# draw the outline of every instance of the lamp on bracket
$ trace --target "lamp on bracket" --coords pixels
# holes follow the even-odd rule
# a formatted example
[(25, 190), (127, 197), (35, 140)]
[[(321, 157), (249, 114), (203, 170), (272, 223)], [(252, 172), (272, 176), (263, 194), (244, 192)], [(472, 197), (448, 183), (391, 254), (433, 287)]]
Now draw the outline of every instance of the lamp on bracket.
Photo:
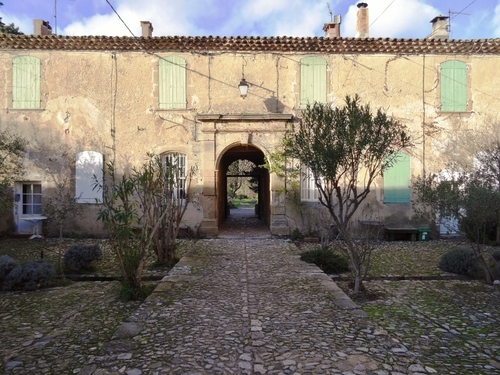
[(243, 76), (238, 86), (238, 87), (240, 94), (241, 97), (244, 98), (247, 96), (249, 85), (246, 81), (244, 77), (245, 76)]

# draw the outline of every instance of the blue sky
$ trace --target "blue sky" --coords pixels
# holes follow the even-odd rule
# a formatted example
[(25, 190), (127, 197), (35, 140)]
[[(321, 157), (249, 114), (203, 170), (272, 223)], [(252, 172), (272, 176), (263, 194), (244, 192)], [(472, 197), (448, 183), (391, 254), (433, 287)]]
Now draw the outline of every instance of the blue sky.
[[(2, 0), (4, 4), (0, 9), (0, 15), (6, 23), (15, 23), (26, 35), (33, 32), (32, 19), (39, 18), (49, 21), (55, 33), (62, 35), (132, 35), (111, 8), (110, 3), (135, 35), (140, 36), (140, 21), (151, 21), (154, 28), (153, 36), (176, 35), (193, 36), (202, 35), (225, 36), (324, 36), (322, 29), (324, 23), (330, 21), (329, 5), (333, 13), (342, 16), (341, 37), (354, 37), (358, 1), (336, 0), (62, 0)], [(432, 34), (430, 20), (437, 15), (451, 15), (451, 38), (458, 39), (500, 38), (500, 0), (366, 0), (370, 13), (370, 37), (413, 38), (424, 38)]]

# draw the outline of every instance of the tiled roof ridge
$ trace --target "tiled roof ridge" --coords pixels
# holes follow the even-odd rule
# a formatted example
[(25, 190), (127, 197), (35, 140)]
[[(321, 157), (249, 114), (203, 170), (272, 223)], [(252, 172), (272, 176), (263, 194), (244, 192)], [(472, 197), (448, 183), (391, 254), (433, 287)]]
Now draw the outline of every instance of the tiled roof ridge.
[(500, 54), (500, 38), (490, 39), (429, 39), (395, 38), (358, 38), (348, 37), (332, 38), (322, 37), (252, 36), (168, 36), (143, 37), (121, 36), (70, 36), (48, 35), (43, 36), (0, 34), (0, 49), (6, 49), (65, 50), (72, 50), (95, 51), (103, 50), (124, 51), (134, 51), (145, 50), (153, 52), (166, 51), (188, 51), (265, 52), (312, 52), (335, 53), (407, 53), (411, 54), (420, 53), (455, 54), (459, 53), (470, 54)]

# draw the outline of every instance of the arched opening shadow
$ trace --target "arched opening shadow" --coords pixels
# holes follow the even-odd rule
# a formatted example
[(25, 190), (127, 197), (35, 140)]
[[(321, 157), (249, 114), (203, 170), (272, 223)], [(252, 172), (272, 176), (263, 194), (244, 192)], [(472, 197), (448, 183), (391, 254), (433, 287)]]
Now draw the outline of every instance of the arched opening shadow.
[(255, 237), (270, 236), (269, 228), (270, 216), (270, 195), (269, 172), (264, 168), (260, 168), (260, 172), (258, 176), (253, 176), (258, 179), (258, 198), (256, 206), (246, 206), (244, 205), (239, 208), (230, 208), (228, 202), (228, 197), (227, 174), (229, 165), (235, 161), (240, 160), (248, 160), (257, 166), (263, 165), (265, 161), (264, 153), (256, 147), (251, 145), (237, 145), (225, 151), (220, 160), (218, 167), (217, 190), (218, 221), (219, 237)]

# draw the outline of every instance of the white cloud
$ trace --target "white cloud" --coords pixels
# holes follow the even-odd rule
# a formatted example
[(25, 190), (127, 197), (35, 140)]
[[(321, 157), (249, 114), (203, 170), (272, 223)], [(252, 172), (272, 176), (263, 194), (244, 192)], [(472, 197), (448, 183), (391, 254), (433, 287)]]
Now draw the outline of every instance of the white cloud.
[[(427, 4), (420, 0), (408, 0), (402, 1), (381, 0), (377, 1), (368, 2), (369, 16), (369, 37), (395, 37), (424, 38), (431, 34), (432, 30), (430, 22), (435, 16), (439, 15), (439, 11), (435, 8)], [(343, 21), (342, 37), (355, 37), (357, 13), (358, 9), (355, 5), (351, 5)]]
[(121, 2), (118, 6), (114, 6), (123, 21), (123, 23), (110, 7), (109, 11), (106, 15), (99, 14), (71, 24), (64, 28), (63, 33), (67, 35), (120, 35), (129, 36), (131, 35), (125, 24), (128, 26), (135, 36), (141, 36), (141, 30), (140, 21), (148, 21), (152, 22), (154, 30), (153, 35), (187, 35), (189, 31), (190, 23), (187, 18), (188, 11), (194, 14), (192, 4), (188, 1), (171, 2), (167, 8), (164, 1), (159, 0), (149, 1), (146, 8), (143, 3), (132, 0), (126, 0)]
[[(342, 15), (341, 36), (350, 38), (355, 35), (357, 4), (360, 0), (178, 0), (140, 0), (109, 0), (135, 35), (141, 35), (140, 21), (151, 21), (154, 28), (153, 36), (170, 35), (268, 36), (294, 36), (303, 37), (324, 35), (322, 28), (324, 23), (330, 21), (327, 2), (334, 13)], [(465, 0), (457, 3), (453, 0), (367, 0), (370, 16), (370, 37), (426, 38), (432, 31), (430, 20), (440, 13), (438, 6), (445, 12), (447, 7), (455, 6), (461, 9), (471, 1)], [(58, 1), (58, 33), (68, 35), (131, 35), (105, 0)], [(461, 15), (452, 20), (451, 38), (471, 38), (500, 36), (500, 0), (489, 0), (496, 8), (477, 2), (467, 9), (468, 15)], [(36, 0), (24, 0), (13, 4), (8, 3), (0, 9), (5, 22), (14, 22), (25, 34), (33, 31), (32, 18), (48, 19), (53, 26), (53, 4)]]

